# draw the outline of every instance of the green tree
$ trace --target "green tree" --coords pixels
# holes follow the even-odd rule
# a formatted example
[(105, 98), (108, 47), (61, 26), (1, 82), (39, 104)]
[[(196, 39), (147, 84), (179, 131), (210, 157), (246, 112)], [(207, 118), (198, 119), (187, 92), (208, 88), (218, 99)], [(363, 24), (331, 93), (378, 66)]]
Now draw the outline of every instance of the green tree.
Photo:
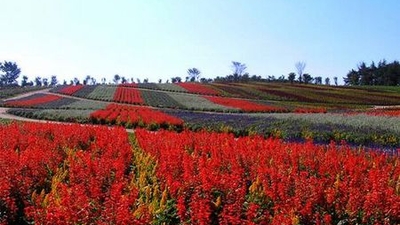
[(20, 68), (18, 66), (15, 62), (4, 61), (3, 63), (0, 63), (0, 85), (8, 85), (17, 84), (17, 79), (19, 76), (21, 72)]
[(49, 85), (48, 78), (43, 78), (42, 81), (43, 86), (48, 86)]
[(23, 87), (28, 86), (28, 78), (25, 74), (22, 78), (21, 85)]
[(36, 76), (38, 77), (35, 77), (35, 85), (38, 86), (42, 86), (42, 78), (40, 76)]
[(120, 75), (116, 74), (115, 73), (114, 78), (113, 80), (115, 84), (118, 84), (121, 78)]
[(290, 83), (293, 83), (295, 79), (296, 75), (294, 72), (292, 72), (288, 74), (288, 79)]
[(303, 76), (304, 83), (307, 84), (311, 83), (313, 79), (311, 75), (307, 73), (304, 73)]
[(58, 83), (57, 76), (56, 75), (52, 75), (50, 81), (50, 85), (52, 86), (56, 86)]

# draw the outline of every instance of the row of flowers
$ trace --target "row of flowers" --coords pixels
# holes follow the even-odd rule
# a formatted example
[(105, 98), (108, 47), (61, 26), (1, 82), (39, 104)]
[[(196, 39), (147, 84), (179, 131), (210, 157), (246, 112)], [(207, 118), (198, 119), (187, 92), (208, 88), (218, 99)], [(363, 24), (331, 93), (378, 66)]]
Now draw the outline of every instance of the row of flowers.
[(0, 126), (0, 194), (0, 224), (148, 224), (149, 220), (136, 203), (139, 192), (133, 179), (135, 173), (132, 169), (132, 151), (125, 129), (76, 125), (24, 123), (11, 123), (13, 124)]
[(386, 154), (360, 149), (356, 151), (344, 145), (317, 145), (310, 143), (287, 143), (278, 139), (268, 139), (258, 136), (236, 138), (230, 134), (185, 131), (178, 133), (164, 130), (155, 132), (139, 129), (135, 131), (136, 141), (131, 142), (124, 129), (98, 126), (26, 123), (11, 123), (0, 127), (0, 224), (292, 224), (396, 224), (400, 222), (400, 159), (398, 153)]
[(176, 218), (183, 224), (336, 224), (340, 223), (361, 224), (397, 224), (400, 220), (400, 160), (398, 155), (387, 155), (374, 152), (355, 151), (345, 146), (337, 146), (333, 143), (327, 146), (315, 145), (310, 142), (302, 143), (285, 143), (278, 139), (264, 139), (258, 136), (242, 138), (235, 138), (231, 135), (202, 132), (195, 133), (189, 132), (176, 133), (167, 131), (151, 132), (144, 130), (137, 130), (135, 134), (142, 149), (154, 157), (158, 164), (156, 173), (161, 183), (168, 191), (168, 195), (173, 202), (170, 206), (170, 211), (176, 211)]
[(134, 88), (127, 88), (122, 86), (118, 86), (115, 93), (113, 97), (113, 101), (115, 102), (133, 104), (137, 104), (141, 105), (144, 104), (144, 100), (142, 98), (141, 94), (139, 90)]
[(38, 93), (40, 94), (35, 94), (19, 99), (12, 100), (6, 101), (4, 103), (5, 106), (14, 107), (31, 107), (40, 105), (56, 101), (62, 99), (62, 97), (55, 95), (50, 94), (46, 94)]
[(181, 127), (183, 124), (183, 120), (177, 118), (156, 110), (146, 107), (133, 106), (114, 104), (110, 104), (104, 109), (98, 110), (90, 114), (90, 119), (93, 123), (122, 125), (128, 128), (137, 127), (146, 127), (152, 129), (157, 129), (161, 127), (166, 128), (172, 126), (177, 127)]

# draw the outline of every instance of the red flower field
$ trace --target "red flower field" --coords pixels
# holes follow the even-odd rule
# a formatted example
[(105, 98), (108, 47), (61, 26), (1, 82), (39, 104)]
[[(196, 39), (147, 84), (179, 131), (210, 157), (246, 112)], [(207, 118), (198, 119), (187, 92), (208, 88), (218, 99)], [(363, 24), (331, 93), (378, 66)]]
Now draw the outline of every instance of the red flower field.
[(121, 103), (138, 104), (144, 104), (144, 102), (141, 96), (141, 94), (139, 90), (135, 88), (131, 88), (120, 86), (118, 86), (113, 97), (113, 101)]
[(109, 104), (106, 109), (98, 110), (90, 115), (92, 121), (99, 123), (103, 123), (123, 125), (127, 127), (131, 127), (151, 125), (169, 125), (180, 126), (184, 123), (181, 119), (168, 115), (160, 111), (155, 110), (148, 107), (135, 106), (131, 106), (116, 104)]
[(24, 123), (13, 123), (0, 126), (0, 224), (336, 224), (346, 222), (350, 224), (398, 224), (400, 220), (400, 160), (398, 152), (388, 154), (361, 149), (355, 150), (345, 145), (316, 145), (311, 142), (301, 143), (287, 143), (278, 139), (265, 139), (259, 136), (236, 138), (230, 134), (220, 133), (183, 131), (179, 133), (164, 130), (155, 132), (141, 129), (134, 130), (135, 141), (131, 143), (125, 129), (83, 125)]
[(246, 112), (283, 112), (287, 110), (281, 107), (280, 107), (264, 105), (255, 103), (247, 100), (241, 99), (228, 98), (212, 96), (202, 96), (205, 98), (213, 102), (214, 103), (230, 107), (233, 107), (238, 108)]

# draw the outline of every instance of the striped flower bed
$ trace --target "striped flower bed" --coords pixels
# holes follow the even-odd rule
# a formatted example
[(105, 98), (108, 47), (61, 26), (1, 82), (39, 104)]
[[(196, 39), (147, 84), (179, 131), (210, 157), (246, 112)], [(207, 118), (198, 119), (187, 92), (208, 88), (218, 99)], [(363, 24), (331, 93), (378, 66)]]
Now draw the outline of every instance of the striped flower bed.
[(286, 110), (285, 108), (279, 107), (263, 105), (251, 102), (246, 100), (240, 99), (227, 98), (212, 96), (205, 96), (203, 97), (207, 99), (214, 103), (219, 104), (225, 106), (238, 108), (246, 112), (285, 112)]
[(40, 94), (34, 94), (30, 96), (23, 98), (14, 100), (6, 101), (5, 104), (6, 106), (15, 107), (30, 107), (42, 104), (51, 102), (56, 101), (62, 98), (62, 97), (54, 95), (48, 94), (44, 94), (38, 93)]

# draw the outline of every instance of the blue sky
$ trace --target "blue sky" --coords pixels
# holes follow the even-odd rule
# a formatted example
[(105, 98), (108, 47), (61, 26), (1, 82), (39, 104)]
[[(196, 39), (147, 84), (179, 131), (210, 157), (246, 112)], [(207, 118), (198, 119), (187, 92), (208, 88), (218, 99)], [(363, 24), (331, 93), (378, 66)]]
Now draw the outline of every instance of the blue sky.
[(77, 76), (80, 80), (87, 75), (95, 76), (99, 82), (103, 76), (110, 81), (115, 74), (131, 78), (147, 78), (151, 81), (165, 80), (175, 76), (185, 77), (188, 68), (197, 67), (202, 73), (202, 77), (211, 78), (218, 76), (224, 76), (231, 73), (231, 61), (238, 61), (246, 64), (250, 75), (256, 74), (265, 77), (272, 74), (278, 77), (295, 71), (295, 62), (300, 61), (306, 62), (305, 72), (314, 76), (331, 77), (338, 76), (340, 82), (350, 69), (355, 68), (360, 61), (369, 62), (384, 59), (391, 61), (400, 59), (400, 12), (400, 1), (394, 0), (379, 1), (375, 0), (292, 0), (280, 1), (254, 0), (250, 1), (242, 0), (219, 1), (205, 0), (145, 0), (62, 0), (0, 0), (1, 6), (0, 60), (16, 61), (23, 73), (32, 79), (36, 76), (47, 77), (56, 74), (59, 80), (70, 80)]

